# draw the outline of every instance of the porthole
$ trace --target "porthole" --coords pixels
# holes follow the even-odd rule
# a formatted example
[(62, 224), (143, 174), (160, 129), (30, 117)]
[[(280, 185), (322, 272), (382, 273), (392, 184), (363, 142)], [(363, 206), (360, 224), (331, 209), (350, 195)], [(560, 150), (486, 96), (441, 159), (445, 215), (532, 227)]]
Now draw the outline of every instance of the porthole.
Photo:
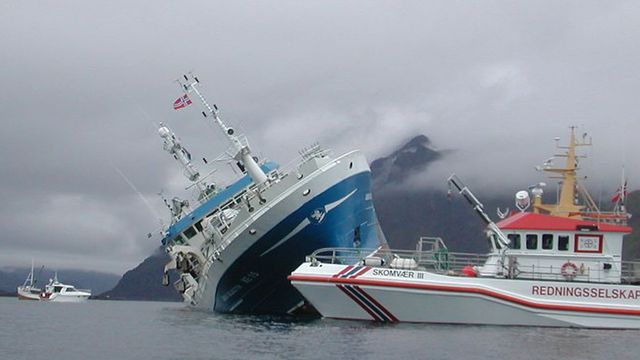
[(353, 162), (350, 162), (349, 169), (352, 169), (353, 167)]
[(303, 191), (302, 195), (305, 196), (309, 195), (311, 191), (310, 189), (307, 189)]

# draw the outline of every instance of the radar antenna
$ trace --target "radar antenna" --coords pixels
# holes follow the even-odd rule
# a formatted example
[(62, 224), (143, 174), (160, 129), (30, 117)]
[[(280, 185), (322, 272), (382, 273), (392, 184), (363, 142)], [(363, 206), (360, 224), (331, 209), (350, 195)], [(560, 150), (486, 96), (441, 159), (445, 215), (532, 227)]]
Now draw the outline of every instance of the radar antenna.
[(192, 156), (172, 130), (161, 122), (158, 129), (158, 133), (164, 141), (163, 146), (164, 150), (170, 154), (180, 163), (184, 170), (184, 174), (198, 189), (201, 195), (206, 194), (208, 190), (207, 184), (200, 178), (200, 173), (193, 164), (191, 160)]
[(245, 170), (254, 182), (258, 185), (267, 181), (267, 176), (257, 163), (252, 154), (248, 143), (241, 141), (240, 137), (235, 134), (235, 130), (231, 127), (227, 126), (221, 119), (219, 115), (219, 111), (216, 105), (211, 106), (198, 88), (199, 84), (198, 78), (191, 74), (189, 76), (183, 75), (184, 81), (177, 80), (185, 92), (196, 94), (205, 109), (202, 113), (205, 118), (211, 117), (216, 125), (221, 129), (228, 140), (231, 144), (235, 153), (232, 157), (239, 162), (241, 169)]

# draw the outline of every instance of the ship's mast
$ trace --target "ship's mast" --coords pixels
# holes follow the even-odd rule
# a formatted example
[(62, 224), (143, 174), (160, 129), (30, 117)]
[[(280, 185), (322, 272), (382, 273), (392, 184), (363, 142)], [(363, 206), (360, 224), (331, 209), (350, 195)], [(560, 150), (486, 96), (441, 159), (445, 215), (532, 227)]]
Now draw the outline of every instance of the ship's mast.
[(207, 190), (207, 184), (200, 178), (200, 174), (191, 161), (191, 155), (182, 144), (180, 140), (167, 126), (160, 122), (160, 126), (158, 130), (159, 135), (164, 141), (163, 148), (170, 154), (180, 163), (184, 170), (184, 174), (189, 180), (193, 182), (200, 192), (200, 194), (205, 194)]
[(189, 93), (195, 93), (207, 111), (202, 113), (206, 117), (211, 117), (216, 125), (221, 129), (228, 140), (231, 144), (235, 153), (233, 156), (235, 160), (239, 162), (253, 181), (258, 185), (267, 181), (267, 176), (254, 159), (248, 144), (244, 144), (236, 134), (234, 129), (226, 125), (221, 119), (219, 115), (219, 111), (216, 105), (211, 106), (198, 88), (199, 82), (197, 76), (191, 76), (183, 75), (185, 83), (180, 82), (184, 90)]
[(578, 147), (591, 145), (591, 139), (588, 143), (583, 140), (576, 140), (575, 133), (575, 126), (571, 127), (570, 141), (568, 146), (558, 146), (559, 149), (566, 149), (566, 153), (562, 154), (556, 154), (555, 157), (566, 157), (566, 164), (564, 168), (552, 167), (549, 163), (539, 169), (560, 175), (552, 178), (560, 179), (561, 183), (560, 196), (557, 204), (542, 204), (540, 196), (536, 196), (534, 200), (534, 212), (542, 212), (557, 216), (581, 218), (580, 213), (584, 210), (585, 206), (577, 204), (576, 192), (577, 190), (577, 184), (578, 156), (575, 149)]
[(29, 286), (33, 287), (35, 282), (34, 275), (34, 261), (32, 258), (31, 265), (31, 271), (28, 276), (23, 286)]

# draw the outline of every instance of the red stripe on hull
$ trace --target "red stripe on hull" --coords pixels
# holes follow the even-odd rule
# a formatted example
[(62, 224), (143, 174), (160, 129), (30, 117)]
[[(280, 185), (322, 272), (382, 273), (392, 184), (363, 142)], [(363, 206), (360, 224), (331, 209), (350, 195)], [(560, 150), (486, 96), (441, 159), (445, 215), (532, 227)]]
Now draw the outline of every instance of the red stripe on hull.
[(397, 322), (399, 321), (393, 314), (377, 301), (370, 295), (360, 287), (359, 286), (355, 286), (356, 289), (371, 302), (376, 306), (390, 318), (392, 322)]
[(633, 315), (640, 316), (640, 310), (628, 309), (617, 309), (587, 306), (571, 305), (560, 305), (539, 303), (489, 290), (480, 288), (473, 288), (450, 285), (442, 285), (426, 284), (408, 283), (393, 281), (386, 281), (363, 279), (355, 279), (333, 278), (323, 276), (303, 275), (291, 275), (287, 278), (292, 281), (322, 282), (327, 283), (376, 286), (395, 288), (426, 290), (446, 292), (471, 293), (483, 295), (507, 301), (528, 307), (549, 310), (583, 312), (607, 314), (626, 315)]
[(352, 269), (353, 267), (354, 266), (350, 265), (348, 266), (338, 273), (334, 275), (333, 274), (333, 278), (338, 278), (338, 277)]
[(352, 278), (356, 278), (364, 274), (365, 273), (369, 270), (370, 270), (370, 267), (366, 267), (360, 271), (356, 274), (351, 277)]
[(356, 297), (349, 292), (348, 290), (344, 289), (342, 285), (337, 285), (337, 287), (355, 302), (371, 316), (376, 321), (382, 322), (385, 321), (381, 318), (371, 310)]

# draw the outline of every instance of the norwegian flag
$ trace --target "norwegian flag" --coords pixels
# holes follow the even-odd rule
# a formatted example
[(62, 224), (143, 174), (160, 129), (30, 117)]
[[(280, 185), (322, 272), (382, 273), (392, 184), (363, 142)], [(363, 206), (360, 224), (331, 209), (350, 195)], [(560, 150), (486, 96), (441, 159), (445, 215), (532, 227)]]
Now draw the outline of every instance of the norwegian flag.
[(188, 96), (187, 94), (183, 94), (183, 95), (174, 101), (173, 108), (176, 110), (183, 108), (191, 104), (192, 102)]
[(624, 184), (622, 187), (618, 188), (616, 192), (613, 196), (611, 200), (613, 203), (617, 203), (617, 202), (626, 198), (627, 192), (627, 183), (626, 180)]

